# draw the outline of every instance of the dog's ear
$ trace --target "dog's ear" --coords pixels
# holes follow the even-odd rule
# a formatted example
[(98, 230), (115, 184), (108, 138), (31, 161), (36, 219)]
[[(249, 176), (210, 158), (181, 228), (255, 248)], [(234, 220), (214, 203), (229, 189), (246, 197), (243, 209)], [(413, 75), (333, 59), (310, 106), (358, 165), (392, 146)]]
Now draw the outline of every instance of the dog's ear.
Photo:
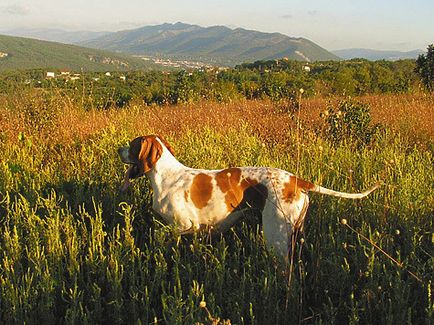
[(141, 174), (149, 172), (155, 165), (162, 154), (163, 150), (162, 146), (158, 141), (155, 136), (146, 136), (141, 138), (141, 149), (137, 157), (139, 164), (138, 164)]

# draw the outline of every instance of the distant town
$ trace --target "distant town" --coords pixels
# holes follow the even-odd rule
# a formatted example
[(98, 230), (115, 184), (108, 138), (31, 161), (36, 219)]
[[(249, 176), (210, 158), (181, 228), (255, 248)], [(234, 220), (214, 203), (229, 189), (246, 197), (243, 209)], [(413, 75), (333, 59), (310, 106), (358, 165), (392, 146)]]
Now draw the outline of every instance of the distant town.
[(214, 67), (214, 66), (203, 62), (197, 61), (179, 60), (169, 59), (165, 59), (156, 57), (152, 57), (140, 56), (136, 55), (133, 57), (137, 57), (140, 58), (145, 61), (150, 61), (154, 63), (155, 64), (160, 65), (164, 67), (178, 68), (191, 69), (202, 69), (204, 68), (209, 69)]
[[(217, 67), (203, 62), (197, 61), (166, 59), (153, 57), (135, 56), (145, 61), (149, 61), (166, 68), (180, 69), (189, 70), (206, 71), (207, 72), (214, 71), (217, 73), (230, 69), (227, 67)], [(62, 70), (60, 71), (46, 71), (45, 76), (46, 79), (62, 79), (66, 81), (73, 81), (81, 79), (81, 74), (67, 70)], [(127, 64), (106, 58), (104, 63), (119, 64), (127, 65)], [(123, 74), (115, 76), (118, 78), (122, 81), (126, 81), (126, 76)], [(106, 77), (114, 77), (111, 72), (107, 71), (104, 75)], [(99, 81), (101, 77), (92, 77), (93, 81)], [(163, 74), (170, 74), (170, 71), (163, 71)], [(7, 57), (7, 53), (0, 52), (0, 58), (4, 53)], [(91, 61), (96, 59), (89, 58)]]

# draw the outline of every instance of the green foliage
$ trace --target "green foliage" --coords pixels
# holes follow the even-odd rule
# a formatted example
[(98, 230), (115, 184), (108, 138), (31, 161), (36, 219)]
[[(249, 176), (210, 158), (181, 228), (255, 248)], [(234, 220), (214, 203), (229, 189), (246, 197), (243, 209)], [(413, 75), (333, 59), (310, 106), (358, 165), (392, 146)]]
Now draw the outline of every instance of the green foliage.
[(369, 105), (358, 102), (349, 99), (339, 103), (337, 108), (330, 106), (328, 107), (327, 111), (322, 113), (322, 117), (325, 119), (327, 127), (325, 132), (330, 140), (336, 143), (340, 143), (345, 142), (349, 143), (353, 142), (359, 144), (370, 144), (374, 136), (378, 131), (379, 125), (372, 126), (372, 122)]
[[(374, 135), (375, 140), (370, 147), (334, 146), (321, 136), (303, 135), (298, 163), (294, 151), (280, 146), (263, 146), (260, 138), (251, 134), (248, 126), (224, 132), (211, 128), (191, 130), (170, 139), (181, 161), (196, 168), (221, 168), (230, 165), (265, 165), (295, 171), (304, 178), (337, 190), (348, 191), (365, 189), (380, 178), (387, 184), (362, 201), (343, 200), (312, 194), (306, 225), (305, 241), (296, 245), (295, 271), (289, 288), (273, 253), (266, 250), (259, 225), (240, 225), (219, 238), (211, 240), (205, 233), (183, 238), (151, 212), (151, 192), (145, 179), (136, 180), (128, 193), (122, 194), (117, 191), (125, 170), (115, 150), (135, 135), (127, 126), (109, 127), (85, 140), (57, 143), (54, 138), (49, 141), (32, 128), (44, 128), (43, 122), (29, 125), (28, 134), (20, 134), (18, 139), (2, 138), (0, 145), (3, 159), (0, 166), (0, 323), (158, 323), (177, 324), (210, 323), (227, 320), (233, 323), (292, 324), (305, 320), (316, 324), (333, 323), (429, 323), (433, 313), (431, 280), (434, 267), (431, 255), (434, 196), (431, 184), (434, 171), (432, 153), (410, 145), (397, 135), (386, 132)], [(399, 267), (356, 234), (338, 222), (345, 217), (351, 226), (388, 252), (403, 264)], [(354, 104), (346, 104), (349, 119), (356, 125), (365, 125), (367, 109)], [(54, 129), (50, 118), (41, 109), (37, 116)], [(17, 116), (34, 114), (28, 109), (30, 101)], [(288, 143), (296, 143), (297, 134), (289, 132)], [(421, 277), (422, 283), (410, 276), (407, 269)]]
[(242, 98), (251, 99), (261, 99), (268, 98), (278, 105), (287, 106), (296, 102), (298, 92), (301, 87), (305, 90), (304, 97), (318, 94), (327, 95), (361, 95), (369, 93), (398, 93), (411, 91), (416, 81), (414, 69), (414, 61), (406, 60), (396, 62), (356, 60), (340, 62), (323, 62), (309, 63), (310, 72), (305, 70), (307, 63), (285, 60), (270, 60), (241, 65), (231, 69), (216, 69), (187, 71), (183, 70), (170, 72), (146, 71), (112, 72), (110, 77), (100, 72), (81, 72), (78, 80), (63, 76), (52, 79), (44, 79), (44, 70), (33, 70), (0, 74), (0, 92), (12, 92), (17, 88), (28, 88), (57, 89), (63, 95), (87, 108), (105, 109), (111, 107), (124, 107), (135, 101), (143, 102), (149, 105), (170, 105), (195, 102), (206, 99), (221, 102), (228, 102)]
[(430, 44), (427, 49), (427, 53), (419, 55), (416, 61), (416, 66), (415, 71), (421, 79), (425, 87), (430, 91), (434, 91), (434, 44)]
[(126, 55), (100, 50), (58, 43), (26, 38), (0, 35), (0, 52), (9, 54), (4, 57), (0, 57), (0, 71), (12, 71), (18, 69), (63, 69), (79, 71), (121, 71), (144, 68), (148, 68), (152, 65), (140, 59)]

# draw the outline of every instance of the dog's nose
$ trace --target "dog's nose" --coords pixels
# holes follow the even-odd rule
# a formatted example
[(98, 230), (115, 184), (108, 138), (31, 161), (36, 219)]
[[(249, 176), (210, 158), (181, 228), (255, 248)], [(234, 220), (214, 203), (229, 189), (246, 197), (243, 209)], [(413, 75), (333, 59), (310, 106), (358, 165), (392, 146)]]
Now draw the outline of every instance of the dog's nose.
[(127, 163), (125, 164), (130, 164), (131, 162), (129, 156), (129, 147), (122, 147), (118, 149), (118, 153), (122, 162)]

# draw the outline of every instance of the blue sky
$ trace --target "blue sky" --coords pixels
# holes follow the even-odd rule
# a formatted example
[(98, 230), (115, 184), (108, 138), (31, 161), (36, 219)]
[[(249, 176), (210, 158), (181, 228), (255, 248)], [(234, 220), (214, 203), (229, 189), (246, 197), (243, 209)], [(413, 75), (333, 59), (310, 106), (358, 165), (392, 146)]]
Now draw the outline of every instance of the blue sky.
[(404, 50), (425, 49), (428, 44), (434, 43), (434, 0), (377, 0), (311, 0), (307, 1), (297, 0), (238, 0), (160, 0), (122, 0), (0, 0), (0, 30), (9, 30), (17, 28), (59, 28), (69, 30), (92, 30), (97, 31), (106, 30), (113, 31), (169, 22), (173, 23), (179, 21), (203, 26), (224, 25), (232, 28), (239, 27), (267, 32), (278, 32), (291, 36), (307, 38), (330, 50), (355, 47)]

